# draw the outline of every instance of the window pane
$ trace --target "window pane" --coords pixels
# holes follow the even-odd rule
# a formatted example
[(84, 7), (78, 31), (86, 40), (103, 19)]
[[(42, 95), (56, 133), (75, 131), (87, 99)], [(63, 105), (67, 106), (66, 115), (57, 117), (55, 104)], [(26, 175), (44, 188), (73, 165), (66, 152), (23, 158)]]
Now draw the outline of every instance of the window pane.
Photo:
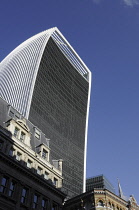
[(23, 132), (21, 132), (20, 139), (22, 141), (24, 141), (25, 137), (25, 133)]
[(5, 177), (3, 177), (1, 182), (0, 191), (1, 192), (5, 193), (4, 192), (6, 188), (7, 182), (8, 179)]
[(48, 152), (47, 151), (43, 149), (42, 153), (42, 157), (43, 159), (47, 159), (48, 156)]
[(50, 175), (46, 172), (45, 171), (44, 178), (44, 179), (48, 180), (49, 176)]
[(54, 185), (57, 186), (57, 183), (58, 181), (55, 177), (54, 179)]
[(9, 152), (9, 156), (13, 157), (14, 155), (14, 151), (12, 147)]
[(30, 168), (31, 168), (31, 165), (32, 163), (29, 159), (27, 162), (27, 167)]
[(42, 209), (41, 207), (42, 210), (46, 210), (48, 200), (44, 199), (42, 199)]
[(19, 133), (19, 129), (16, 127), (15, 126), (14, 135), (17, 139)]
[(35, 193), (33, 201), (33, 208), (36, 209), (38, 205), (38, 197)]
[(41, 173), (42, 169), (39, 167), (38, 166), (37, 173), (37, 174), (41, 175)]
[(21, 153), (17, 152), (16, 159), (16, 160), (20, 161), (21, 159)]
[(27, 189), (25, 188), (23, 188), (22, 191), (21, 203), (25, 203), (26, 201), (27, 193)]
[(15, 189), (15, 182), (12, 181), (10, 185), (9, 192), (9, 194), (8, 195), (12, 197)]

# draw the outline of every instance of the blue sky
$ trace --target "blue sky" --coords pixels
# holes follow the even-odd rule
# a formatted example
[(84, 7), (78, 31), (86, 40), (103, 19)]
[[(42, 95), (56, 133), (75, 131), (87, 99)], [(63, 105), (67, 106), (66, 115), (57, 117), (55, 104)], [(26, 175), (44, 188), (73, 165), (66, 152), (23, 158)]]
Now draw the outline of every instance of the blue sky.
[(39, 0), (11, 0), (1, 0), (0, 11), (0, 61), (17, 46), (26, 39), (42, 31), (52, 27), (57, 26), (59, 29), (81, 57), (92, 72), (92, 86), (88, 141), (87, 170), (87, 177), (103, 174), (108, 178), (117, 190), (117, 176), (120, 180), (123, 191), (127, 196), (133, 194), (139, 204), (139, 151), (139, 60), (139, 0)]

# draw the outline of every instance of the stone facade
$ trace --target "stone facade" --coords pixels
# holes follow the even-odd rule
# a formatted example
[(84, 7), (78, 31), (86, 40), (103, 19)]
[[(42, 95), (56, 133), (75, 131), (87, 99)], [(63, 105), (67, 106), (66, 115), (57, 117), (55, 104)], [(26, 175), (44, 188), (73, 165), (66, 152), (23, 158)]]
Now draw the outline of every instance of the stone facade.
[[(0, 154), (0, 210), (39, 209), (47, 210), (51, 209), (58, 210), (62, 209), (63, 202), (66, 195), (61, 192), (62, 183), (63, 179), (62, 174), (62, 160), (53, 160), (50, 153), (49, 140), (45, 136), (39, 129), (24, 118), (14, 109), (2, 100), (1, 101), (1, 109), (3, 107), (0, 112)], [(7, 110), (7, 112), (3, 112), (3, 110)], [(2, 123), (2, 118), (4, 120)]]
[(65, 210), (79, 210), (83, 209), (88, 210), (94, 209), (92, 210), (130, 210), (132, 209), (139, 210), (139, 206), (138, 206), (136, 201), (133, 196), (129, 196), (131, 197), (127, 200), (125, 200), (116, 195), (108, 190), (104, 189), (94, 189), (91, 191), (89, 191), (73, 198), (65, 202), (64, 209)]

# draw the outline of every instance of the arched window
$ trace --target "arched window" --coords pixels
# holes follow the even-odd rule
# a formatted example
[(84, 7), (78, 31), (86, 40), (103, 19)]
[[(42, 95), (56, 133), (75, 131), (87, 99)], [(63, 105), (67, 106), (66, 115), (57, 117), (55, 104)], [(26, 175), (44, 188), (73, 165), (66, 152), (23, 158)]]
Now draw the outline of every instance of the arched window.
[(99, 200), (98, 205), (98, 206), (102, 206), (103, 208), (104, 204), (102, 200)]
[(115, 209), (115, 207), (113, 203), (112, 206), (111, 206), (113, 210)]
[(109, 201), (108, 205), (111, 209), (111, 203)]

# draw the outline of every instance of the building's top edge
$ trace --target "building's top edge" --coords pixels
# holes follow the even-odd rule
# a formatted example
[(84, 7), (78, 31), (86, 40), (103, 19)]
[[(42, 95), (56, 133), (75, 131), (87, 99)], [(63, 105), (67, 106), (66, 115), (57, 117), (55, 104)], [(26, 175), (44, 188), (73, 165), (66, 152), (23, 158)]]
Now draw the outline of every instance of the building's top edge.
[(27, 45), (32, 43), (34, 40), (35, 39), (41, 38), (42, 37), (46, 37), (43, 39), (46, 39), (46, 45), (48, 40), (51, 37), (62, 52), (69, 61), (75, 68), (87, 81), (91, 81), (91, 72), (79, 56), (75, 51), (73, 48), (62, 34), (57, 27), (53, 27), (53, 28), (48, 29), (37, 34), (31, 37), (23, 42), (13, 50), (10, 54), (5, 57), (1, 63), (2, 64), (5, 59), (10, 58), (11, 54), (12, 56), (13, 51), (14, 53), (19, 51)]
[(48, 33), (53, 39), (57, 45), (63, 53), (66, 56), (70, 63), (72, 63), (79, 73), (88, 81), (90, 79), (91, 75), (91, 71), (89, 69), (79, 56), (63, 35), (57, 27), (52, 27), (54, 28), (51, 28), (41, 32), (38, 34), (30, 38), (34, 39), (35, 37)]
[(54, 30), (52, 33), (55, 31), (59, 34), (58, 35), (63, 39), (61, 40), (65, 42), (60, 44), (65, 45), (66, 42), (67, 46), (73, 55), (73, 57), (74, 55), (81, 64), (85, 70), (89, 73), (91, 73), (91, 71), (89, 69), (79, 56), (73, 48), (65, 38), (62, 33), (61, 33), (57, 27), (53, 28)]
[(92, 179), (98, 177), (106, 177), (102, 174), (98, 175), (89, 177), (87, 177), (87, 180)]

